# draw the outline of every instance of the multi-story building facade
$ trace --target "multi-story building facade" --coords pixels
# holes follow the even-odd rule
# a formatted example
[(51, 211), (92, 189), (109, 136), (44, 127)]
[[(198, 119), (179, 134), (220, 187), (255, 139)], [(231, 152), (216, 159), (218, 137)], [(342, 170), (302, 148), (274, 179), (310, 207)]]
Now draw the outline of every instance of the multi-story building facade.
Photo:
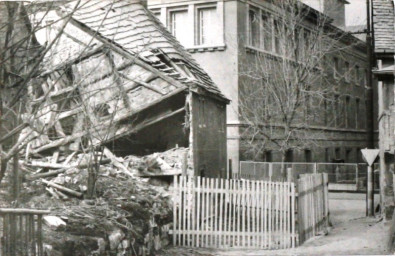
[[(149, 0), (148, 5), (151, 10), (192, 54), (197, 61), (209, 74), (225, 95), (231, 100), (231, 104), (227, 111), (227, 149), (228, 159), (232, 159), (232, 170), (237, 172), (239, 160), (252, 160), (250, 155), (245, 153), (243, 141), (250, 138), (243, 136), (247, 125), (241, 114), (241, 94), (248, 82), (245, 76), (245, 68), (252, 64), (257, 53), (272, 58), (282, 59), (287, 56), (280, 52), (280, 42), (276, 38), (274, 28), (281, 18), (280, 11), (275, 5), (276, 1), (254, 0), (247, 1), (233, 0)], [(291, 150), (287, 151), (285, 160), (299, 162), (328, 162), (334, 159), (342, 159), (346, 162), (361, 162), (360, 149), (372, 146), (371, 131), (368, 124), (372, 122), (371, 99), (372, 90), (368, 86), (366, 82), (367, 63), (366, 58), (366, 49), (364, 43), (351, 35), (347, 35), (337, 42), (339, 48), (344, 50), (322, 56), (326, 63), (322, 68), (331, 85), (335, 88), (332, 97), (335, 106), (331, 108), (325, 106), (330, 104), (322, 104), (322, 112), (318, 113), (319, 121), (309, 124), (309, 134), (320, 142), (308, 144), (304, 147), (296, 146)], [(262, 154), (254, 156), (254, 160), (275, 161), (283, 160), (282, 156), (275, 147), (268, 144)], [(309, 27), (321, 14), (316, 10), (306, 7), (312, 13), (304, 22), (304, 27), (299, 34), (310, 34)], [(338, 33), (343, 32), (336, 27), (328, 24), (332, 32)], [(337, 4), (343, 6), (348, 2), (339, 0)], [(263, 31), (265, 22), (271, 30)], [(332, 119), (337, 121), (329, 122), (329, 115), (334, 115)], [(339, 76), (342, 70), (346, 70), (343, 75)]]
[(379, 105), (378, 109), (380, 161), (380, 176), (381, 196), (387, 217), (391, 216), (394, 206), (393, 178), (394, 170), (395, 130), (394, 75), (395, 69), (394, 65), (395, 51), (395, 37), (394, 27), (395, 23), (394, 0), (372, 0), (373, 18), (374, 44), (374, 53), (376, 61), (376, 66), (373, 72), (378, 81), (378, 101)]

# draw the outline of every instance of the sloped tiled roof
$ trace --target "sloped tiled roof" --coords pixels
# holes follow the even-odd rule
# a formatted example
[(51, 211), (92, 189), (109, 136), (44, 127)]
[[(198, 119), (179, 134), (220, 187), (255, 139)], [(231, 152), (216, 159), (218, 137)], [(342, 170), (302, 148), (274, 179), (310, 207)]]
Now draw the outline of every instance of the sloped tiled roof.
[(373, 20), (375, 43), (375, 52), (394, 52), (394, 42), (395, 44), (394, 35), (394, 7), (393, 0), (373, 0)]
[(154, 67), (162, 71), (166, 71), (171, 76), (177, 80), (177, 71), (171, 70), (163, 64), (158, 56), (164, 53), (173, 61), (182, 61), (185, 65), (197, 79), (192, 82), (206, 90), (223, 98), (223, 95), (208, 75), (191, 56), (186, 50), (152, 13), (141, 4), (135, 1), (125, 0), (83, 0), (80, 7), (73, 15), (74, 20), (82, 24), (119, 47), (135, 55), (139, 56)]

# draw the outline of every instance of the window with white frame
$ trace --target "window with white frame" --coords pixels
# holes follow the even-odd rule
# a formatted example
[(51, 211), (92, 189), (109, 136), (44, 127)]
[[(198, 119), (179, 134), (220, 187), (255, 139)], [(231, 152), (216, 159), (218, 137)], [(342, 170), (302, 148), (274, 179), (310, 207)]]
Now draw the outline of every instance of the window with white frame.
[(206, 7), (198, 7), (196, 10), (197, 13), (196, 18), (196, 45), (214, 45), (217, 43), (218, 33), (218, 23), (219, 23), (217, 14), (217, 10), (215, 6), (210, 6)]
[(169, 10), (168, 15), (168, 28), (173, 35), (174, 36), (178, 39), (181, 44), (185, 46), (188, 44), (188, 26), (185, 25), (188, 23), (188, 10), (185, 8), (181, 9), (179, 9)]

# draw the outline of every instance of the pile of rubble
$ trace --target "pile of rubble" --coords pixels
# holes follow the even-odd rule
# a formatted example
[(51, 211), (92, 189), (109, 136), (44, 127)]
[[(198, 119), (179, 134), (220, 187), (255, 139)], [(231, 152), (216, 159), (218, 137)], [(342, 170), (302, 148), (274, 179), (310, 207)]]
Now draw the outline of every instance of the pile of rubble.
[(21, 191), (21, 207), (42, 208), (51, 210), (51, 215), (45, 217), (44, 227), (45, 247), (49, 255), (153, 255), (171, 242), (168, 232), (171, 227), (172, 217), (172, 201), (170, 187), (173, 175), (188, 171), (187, 148), (177, 148), (161, 153), (157, 153), (143, 157), (129, 156), (122, 158), (117, 157), (106, 148), (100, 152), (96, 152), (96, 161), (98, 168), (95, 197), (91, 199), (87, 199), (88, 179), (88, 169), (92, 167), (92, 154), (82, 154), (73, 153), (67, 156), (62, 156), (57, 153), (50, 157), (44, 157), (40, 159), (30, 159), (18, 162), (22, 171), (23, 187)]

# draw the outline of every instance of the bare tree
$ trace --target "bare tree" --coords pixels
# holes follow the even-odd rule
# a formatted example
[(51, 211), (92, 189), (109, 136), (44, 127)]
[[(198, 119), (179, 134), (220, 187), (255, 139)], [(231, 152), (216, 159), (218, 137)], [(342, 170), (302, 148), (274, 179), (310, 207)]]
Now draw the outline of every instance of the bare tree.
[[(274, 1), (278, 16), (251, 7), (249, 11), (249, 35), (247, 44), (250, 50), (241, 68), (241, 78), (242, 82), (238, 109), (241, 120), (246, 124), (242, 134), (244, 147), (252, 158), (259, 158), (268, 149), (280, 152), (282, 156), (282, 162), (286, 161), (287, 152), (294, 149), (305, 149), (317, 144), (323, 133), (320, 129), (313, 127), (342, 125), (343, 119), (337, 118), (343, 115), (344, 108), (340, 107), (340, 101), (337, 95), (339, 86), (344, 80), (353, 79), (361, 74), (354, 74), (354, 69), (347, 65), (347, 56), (346, 51), (360, 42), (348, 34), (330, 24), (330, 20), (327, 16), (315, 11), (295, 0)], [(339, 63), (346, 63), (342, 68)]]
[[(88, 197), (94, 197), (99, 166), (104, 153), (104, 148), (100, 147), (114, 132), (114, 120), (119, 111), (119, 102), (124, 100), (123, 105), (129, 106), (124, 91), (118, 90), (120, 81), (116, 70), (113, 70), (114, 80), (99, 88), (89, 89), (87, 81), (91, 82), (114, 68), (110, 63), (100, 64), (111, 57), (110, 51), (104, 47), (96, 47), (95, 37), (83, 38), (77, 43), (69, 44), (64, 41), (67, 28), (74, 13), (90, 1), (73, 1), (71, 4), (46, 1), (38, 3), (12, 2), (0, 2), (0, 9), (2, 13), (0, 20), (0, 32), (2, 40), (0, 47), (1, 60), (0, 65), (1, 84), (0, 91), (1, 98), (0, 149), (1, 159), (0, 184), (10, 165), (10, 159), (14, 158), (13, 165), (14, 176), (18, 176), (18, 155), (22, 152), (38, 156), (44, 151), (54, 146), (61, 146), (67, 143), (70, 151), (81, 151), (89, 157), (83, 161), (88, 161)], [(96, 55), (101, 55), (109, 57), (96, 62), (77, 79), (74, 75), (68, 62), (75, 60), (82, 61)], [(110, 101), (100, 101), (100, 96), (107, 93), (114, 94)], [(63, 53), (75, 55), (63, 59)], [(133, 61), (130, 61), (129, 66), (133, 66)], [(78, 113), (71, 116), (67, 113)], [(107, 109), (110, 104), (112, 110)], [(100, 118), (101, 112), (104, 118)]]
[[(29, 86), (37, 86), (34, 82), (38, 73), (45, 56), (55, 44), (62, 33), (62, 30), (70, 20), (71, 14), (65, 16), (58, 20), (52, 21), (55, 23), (61, 23), (61, 28), (53, 40), (44, 45), (39, 44), (35, 36), (37, 32), (43, 29), (50, 24), (43, 25), (42, 21), (35, 23), (30, 22), (30, 16), (35, 14), (38, 11), (42, 12), (44, 17), (47, 15), (50, 8), (46, 8), (47, 12), (37, 9), (37, 6), (27, 4), (23, 2), (12, 2), (9, 1), (0, 3), (0, 57), (0, 115), (1, 119), (0, 126), (0, 152), (1, 156), (0, 183), (6, 172), (9, 161), (13, 158), (14, 188), (18, 183), (18, 152), (26, 147), (29, 142), (28, 136), (33, 139), (43, 132), (44, 127), (37, 125), (32, 125), (37, 118), (37, 111), (28, 115), (23, 115), (29, 111), (27, 107)], [(29, 126), (34, 127), (29, 134), (23, 134), (21, 138), (19, 136), (22, 130)], [(79, 5), (79, 1), (75, 4), (75, 8), (71, 13), (77, 9)], [(54, 3), (45, 3), (51, 5)]]

